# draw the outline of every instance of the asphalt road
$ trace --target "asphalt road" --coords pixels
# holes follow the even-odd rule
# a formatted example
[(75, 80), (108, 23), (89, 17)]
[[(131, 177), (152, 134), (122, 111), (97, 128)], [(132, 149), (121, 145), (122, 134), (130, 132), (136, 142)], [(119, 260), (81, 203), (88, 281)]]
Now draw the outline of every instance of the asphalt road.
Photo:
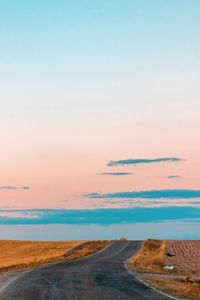
[(146, 299), (151, 300), (166, 300), (170, 298), (163, 295), (144, 285), (135, 279), (133, 275), (128, 272), (123, 262), (132, 256), (141, 246), (141, 242), (135, 241), (119, 241), (108, 246), (104, 250), (86, 258), (72, 262), (62, 262), (40, 267), (20, 274), (17, 278), (0, 291), (0, 300), (132, 300), (142, 300)]

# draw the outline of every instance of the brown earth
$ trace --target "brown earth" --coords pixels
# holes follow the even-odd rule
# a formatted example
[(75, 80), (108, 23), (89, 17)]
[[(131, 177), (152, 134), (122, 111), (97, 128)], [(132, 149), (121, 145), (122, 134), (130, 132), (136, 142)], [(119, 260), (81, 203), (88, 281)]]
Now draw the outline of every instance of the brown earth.
[(175, 266), (175, 268), (176, 272), (185, 273), (183, 274), (191, 275), (196, 274), (200, 275), (200, 241), (198, 240), (187, 241), (183, 241), (179, 240), (181, 241), (169, 241), (167, 247), (167, 249), (170, 255), (170, 257), (168, 257), (169, 263)]
[(61, 241), (57, 242), (43, 241), (34, 241), (0, 240), (0, 272), (8, 271), (12, 270), (16, 271), (29, 268), (46, 263), (52, 262), (60, 260), (67, 260), (80, 258), (98, 251), (104, 247), (110, 242), (106, 241)]

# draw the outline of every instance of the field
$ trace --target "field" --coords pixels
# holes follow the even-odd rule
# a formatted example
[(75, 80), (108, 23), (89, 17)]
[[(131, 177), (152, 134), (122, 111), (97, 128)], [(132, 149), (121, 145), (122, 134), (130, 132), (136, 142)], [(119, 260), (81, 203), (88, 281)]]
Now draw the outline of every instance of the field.
[(173, 255), (168, 258), (170, 264), (174, 265), (176, 270), (181, 273), (183, 273), (192, 276), (196, 274), (200, 277), (200, 241), (196, 241), (192, 240), (194, 241), (169, 241), (168, 244), (167, 249), (171, 255)]
[(106, 241), (85, 241), (49, 242), (27, 241), (17, 241), (11, 240), (7, 241), (1, 240), (0, 243), (0, 272), (8, 271), (12, 270), (16, 271), (29, 268), (35, 266), (40, 265), (44, 263), (53, 262), (59, 260), (64, 260), (77, 259), (93, 253), (101, 249), (106, 246), (110, 242)]
[[(170, 241), (148, 240), (144, 242), (143, 246), (137, 255), (130, 260), (130, 265), (133, 270), (140, 272), (139, 278), (151, 285), (157, 288), (176, 296), (185, 297), (189, 299), (200, 299), (200, 241)], [(167, 271), (162, 268), (167, 265), (174, 265), (174, 271)]]

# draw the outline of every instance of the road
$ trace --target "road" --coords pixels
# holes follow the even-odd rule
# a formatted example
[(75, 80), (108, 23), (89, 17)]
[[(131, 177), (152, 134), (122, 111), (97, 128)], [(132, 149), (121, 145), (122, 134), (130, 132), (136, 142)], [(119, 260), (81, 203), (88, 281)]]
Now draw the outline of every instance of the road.
[(139, 282), (125, 267), (124, 261), (131, 257), (141, 246), (141, 242), (135, 241), (119, 241), (110, 245), (103, 250), (95, 254), (79, 260), (71, 262), (61, 262), (39, 267), (22, 273), (17, 278), (0, 291), (0, 300), (134, 300), (166, 300), (170, 298), (161, 294)]

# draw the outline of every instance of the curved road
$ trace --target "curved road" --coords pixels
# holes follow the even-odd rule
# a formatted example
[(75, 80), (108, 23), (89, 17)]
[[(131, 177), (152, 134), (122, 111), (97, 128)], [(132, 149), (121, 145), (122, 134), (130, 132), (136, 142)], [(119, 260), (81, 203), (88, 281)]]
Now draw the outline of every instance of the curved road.
[(124, 261), (132, 256), (141, 246), (141, 242), (135, 241), (119, 241), (110, 245), (103, 250), (86, 258), (71, 262), (61, 262), (41, 267), (22, 273), (13, 281), (0, 292), (0, 300), (134, 300), (165, 300), (170, 299), (166, 296), (162, 295), (138, 281), (125, 269)]

